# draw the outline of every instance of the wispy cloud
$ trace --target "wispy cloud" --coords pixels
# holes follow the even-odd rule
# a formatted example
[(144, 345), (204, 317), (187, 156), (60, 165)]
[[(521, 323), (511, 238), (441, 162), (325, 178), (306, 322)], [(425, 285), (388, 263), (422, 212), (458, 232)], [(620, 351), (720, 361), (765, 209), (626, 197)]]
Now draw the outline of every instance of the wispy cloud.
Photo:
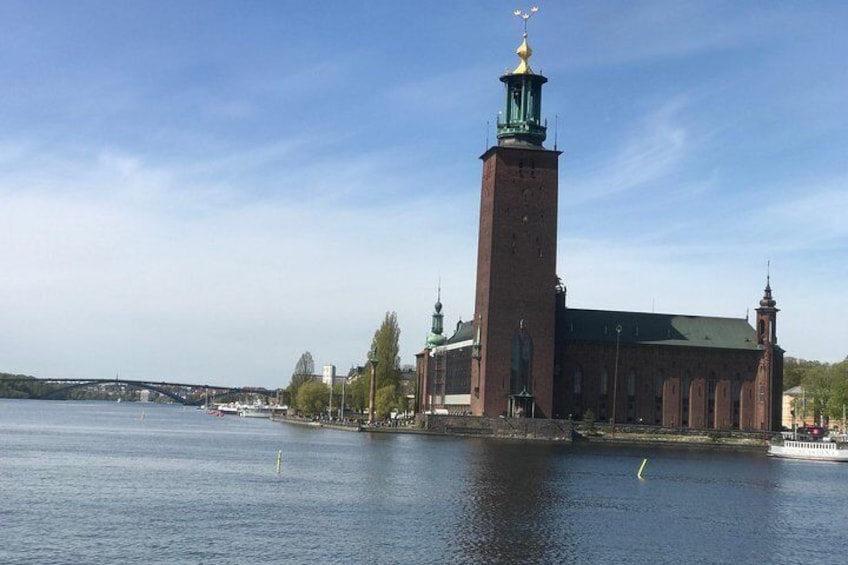
[(619, 148), (613, 152), (609, 159), (594, 163), (589, 167), (578, 169), (570, 180), (569, 204), (576, 206), (588, 201), (602, 199), (617, 194), (645, 187), (653, 183), (657, 183), (678, 172), (685, 163), (691, 152), (691, 143), (687, 129), (679, 115), (685, 106), (685, 99), (675, 99), (667, 102), (660, 108), (640, 121), (624, 138)]
[[(7, 275), (0, 279), (0, 370), (41, 374), (115, 374), (208, 375), (217, 382), (283, 385), (300, 353), (310, 348), (319, 362), (359, 363), (385, 310), (396, 310), (402, 323), (402, 358), (408, 362), (428, 331), (437, 281), (441, 275), (447, 325), (472, 315), (483, 127), (504, 101), (498, 74), (510, 64), (520, 32), (518, 20), (469, 2), (446, 15), (397, 2), (387, 11), (339, 3), (331, 12), (309, 4), (298, 9), (218, 5), (187, 18), (183, 7), (57, 6), (36, 12), (10, 4), (0, 22), (0, 77), (8, 87), (0, 96), (0, 210), (0, 263)], [(791, 352), (831, 359), (844, 349), (842, 282), (846, 277), (844, 222), (846, 129), (840, 103), (846, 76), (831, 55), (844, 51), (843, 7), (667, 1), (544, 5), (544, 17), (533, 21), (534, 67), (547, 73), (543, 112), (560, 117), (561, 177), (559, 264), (575, 305), (739, 316), (759, 296), (768, 257), (781, 310), (781, 338)]]
[[(473, 225), (456, 223), (456, 213), (474, 205), (451, 206), (446, 198), (420, 190), (404, 199), (385, 198), (405, 182), (393, 174), (386, 176), (386, 162), (368, 155), (352, 156), (330, 168), (328, 160), (309, 163), (304, 172), (281, 180), (290, 191), (249, 198), (240, 197), (238, 182), (206, 185), (211, 171), (265, 162), (264, 152), (199, 168), (149, 166), (143, 159), (123, 153), (103, 152), (78, 162), (64, 155), (42, 156), (37, 179), (27, 174), (34, 156), (21, 147), (13, 160), (19, 167), (0, 177), (0, 205), (9, 218), (0, 229), (0, 260), (13, 274), (0, 284), (7, 328), (17, 335), (7, 343), (64, 343), (45, 364), (34, 363), (25, 371), (68, 376), (75, 366), (74, 352), (98, 343), (102, 363), (128, 375), (135, 374), (131, 359), (147, 357), (155, 350), (163, 373), (198, 376), (201, 367), (217, 364), (227, 378), (234, 378), (232, 357), (239, 358), (246, 374), (268, 374), (269, 364), (282, 364), (310, 347), (327, 362), (344, 364), (359, 359), (385, 309), (395, 309), (410, 328), (427, 327), (428, 305), (440, 272), (454, 274), (444, 287), (467, 288), (452, 291), (451, 316), (470, 315), (468, 292), (473, 280)], [(407, 361), (422, 342), (411, 328), (401, 344)], [(0, 355), (10, 366), (35, 353), (23, 346)], [(419, 271), (422, 263), (435, 265), (431, 274), (411, 281), (408, 274)], [(319, 351), (314, 345), (326, 342), (326, 335), (338, 336), (331, 350)], [(463, 236), (465, 253), (444, 253), (457, 243)], [(287, 160), (287, 148), (268, 148), (267, 152)], [(372, 193), (366, 205), (356, 202), (353, 193)], [(378, 309), (373, 306), (374, 288), (381, 288)], [(445, 209), (443, 213), (421, 214), (421, 210)], [(73, 329), (84, 320), (84, 329)]]

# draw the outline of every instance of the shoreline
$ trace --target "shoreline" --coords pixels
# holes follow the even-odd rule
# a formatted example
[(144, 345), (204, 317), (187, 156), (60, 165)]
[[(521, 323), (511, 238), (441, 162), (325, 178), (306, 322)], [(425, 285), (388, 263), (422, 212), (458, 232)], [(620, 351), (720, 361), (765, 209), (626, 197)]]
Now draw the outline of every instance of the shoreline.
[(438, 437), (457, 437), (520, 441), (565, 443), (575, 445), (618, 446), (649, 446), (653, 447), (727, 449), (752, 452), (764, 451), (768, 446), (767, 434), (752, 432), (736, 432), (697, 431), (680, 433), (670, 430), (619, 430), (614, 438), (606, 431), (597, 429), (590, 431), (575, 428), (570, 438), (557, 440), (548, 438), (520, 437), (508, 437), (479, 433), (464, 428), (463, 432), (430, 430), (415, 426), (390, 427), (386, 426), (370, 426), (356, 422), (343, 423), (277, 416), (271, 421), (305, 427), (329, 429), (348, 432), (357, 432), (391, 434), (424, 435)]
[(580, 437), (574, 439), (573, 444), (586, 445), (629, 446), (641, 446), (683, 448), (700, 448), (730, 450), (754, 452), (763, 452), (768, 448), (768, 443), (761, 440), (743, 439), (726, 441), (716, 440), (703, 436), (698, 439), (683, 435), (669, 435), (665, 438), (653, 437), (626, 437), (626, 433), (618, 437), (588, 437), (576, 434)]

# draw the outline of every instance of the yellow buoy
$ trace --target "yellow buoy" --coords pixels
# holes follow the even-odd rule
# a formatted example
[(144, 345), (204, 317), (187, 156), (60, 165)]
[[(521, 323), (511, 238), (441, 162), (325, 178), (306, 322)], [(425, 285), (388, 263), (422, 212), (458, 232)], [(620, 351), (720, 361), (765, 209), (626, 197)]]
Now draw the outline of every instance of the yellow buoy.
[(648, 459), (646, 458), (645, 458), (642, 463), (637, 474), (637, 477), (641, 480), (643, 479), (642, 474), (643, 471), (647, 463)]

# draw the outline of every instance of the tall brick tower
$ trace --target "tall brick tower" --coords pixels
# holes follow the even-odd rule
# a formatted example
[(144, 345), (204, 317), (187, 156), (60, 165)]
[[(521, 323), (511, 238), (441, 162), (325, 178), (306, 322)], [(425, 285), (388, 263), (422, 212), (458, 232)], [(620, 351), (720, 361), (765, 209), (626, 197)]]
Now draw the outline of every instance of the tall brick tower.
[(770, 286), (770, 277), (768, 277), (763, 297), (760, 301), (760, 307), (756, 309), (757, 315), (757, 324), (756, 331), (758, 344), (762, 349), (762, 356), (759, 364), (755, 382), (754, 417), (753, 425), (756, 429), (777, 431), (781, 429), (782, 407), (780, 392), (782, 391), (783, 353), (777, 342), (776, 322), (778, 309)]
[(547, 79), (531, 70), (528, 61), (532, 53), (527, 41), (527, 21), (535, 11), (526, 14), (516, 13), (524, 18), (524, 38), (517, 51), (520, 61), (515, 70), (500, 77), (506, 92), (505, 108), (497, 123), (498, 143), (481, 156), (483, 164), (476, 289), (474, 359), (472, 363), (471, 414), (491, 417), (501, 415), (551, 418), (552, 414), (554, 368), (558, 159), (560, 152), (545, 149), (546, 127), (541, 120), (541, 93)]

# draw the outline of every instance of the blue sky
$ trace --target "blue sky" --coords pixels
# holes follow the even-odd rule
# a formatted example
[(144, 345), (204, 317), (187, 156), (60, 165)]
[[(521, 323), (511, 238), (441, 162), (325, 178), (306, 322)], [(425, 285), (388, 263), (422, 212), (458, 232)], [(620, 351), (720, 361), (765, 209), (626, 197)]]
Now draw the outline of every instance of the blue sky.
[[(335, 363), (341, 372), (361, 362), (386, 311), (398, 312), (402, 363), (412, 363), (426, 336), (439, 279), (447, 327), (473, 315), (481, 161), (503, 98), (499, 74), (514, 66), (522, 29), (513, 2), (311, 1), (52, 2), (0, 1), (0, 268), (0, 370), (41, 376), (149, 378), (230, 385), (285, 386), (301, 352), (311, 350), (317, 365)], [(558, 125), (560, 188), (558, 271), (567, 284), (570, 307), (744, 317), (761, 299), (768, 260), (779, 312), (778, 340), (791, 356), (833, 362), (848, 356), (846, 281), (848, 277), (848, 65), (848, 4), (841, 2), (544, 1), (530, 23), (531, 65), (550, 79), (543, 94), (543, 114)]]

